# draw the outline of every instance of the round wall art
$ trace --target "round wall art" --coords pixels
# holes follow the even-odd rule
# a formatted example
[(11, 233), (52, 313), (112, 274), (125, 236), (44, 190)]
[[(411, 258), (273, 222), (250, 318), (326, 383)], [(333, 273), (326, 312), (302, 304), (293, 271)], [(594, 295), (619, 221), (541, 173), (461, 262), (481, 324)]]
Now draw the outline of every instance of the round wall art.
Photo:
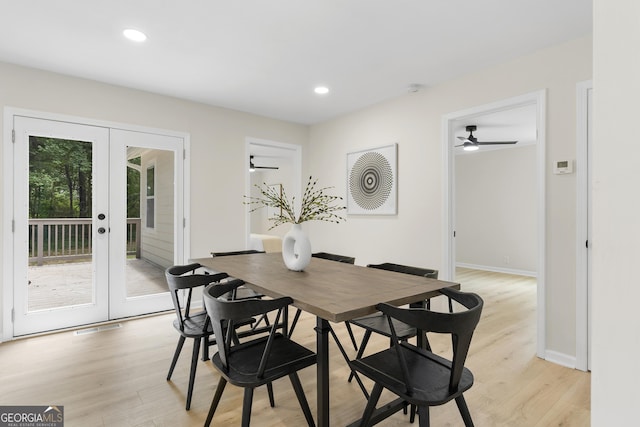
[(347, 154), (347, 161), (348, 171), (347, 178), (348, 195), (347, 206), (349, 214), (374, 214), (383, 215), (396, 214), (397, 182), (397, 143), (386, 147)]

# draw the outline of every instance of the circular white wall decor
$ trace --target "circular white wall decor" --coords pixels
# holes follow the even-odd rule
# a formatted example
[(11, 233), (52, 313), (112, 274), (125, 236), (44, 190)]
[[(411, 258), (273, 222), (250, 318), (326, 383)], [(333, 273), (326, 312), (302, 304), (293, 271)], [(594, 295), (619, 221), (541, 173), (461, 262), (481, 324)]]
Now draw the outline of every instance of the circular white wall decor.
[(348, 177), (348, 195), (347, 206), (349, 214), (374, 214), (383, 215), (396, 214), (397, 182), (397, 144), (376, 149), (347, 154)]

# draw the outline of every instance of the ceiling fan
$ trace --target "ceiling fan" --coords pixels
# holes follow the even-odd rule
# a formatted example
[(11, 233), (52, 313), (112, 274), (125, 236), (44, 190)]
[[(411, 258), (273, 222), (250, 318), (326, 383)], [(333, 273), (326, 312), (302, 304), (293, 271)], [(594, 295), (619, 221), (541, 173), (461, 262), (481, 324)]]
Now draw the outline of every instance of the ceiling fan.
[(278, 170), (279, 168), (280, 167), (274, 166), (255, 166), (253, 162), (254, 155), (250, 155), (250, 159), (249, 170), (250, 172), (254, 172), (257, 169), (267, 169)]
[(476, 137), (473, 136), (473, 131), (476, 131), (477, 126), (473, 125), (468, 125), (470, 126), (466, 126), (466, 131), (469, 132), (469, 136), (465, 138), (466, 137), (456, 137), (464, 142), (460, 145), (455, 147), (462, 147), (466, 151), (473, 151), (478, 149), (480, 145), (498, 145), (515, 144), (519, 141), (478, 141)]

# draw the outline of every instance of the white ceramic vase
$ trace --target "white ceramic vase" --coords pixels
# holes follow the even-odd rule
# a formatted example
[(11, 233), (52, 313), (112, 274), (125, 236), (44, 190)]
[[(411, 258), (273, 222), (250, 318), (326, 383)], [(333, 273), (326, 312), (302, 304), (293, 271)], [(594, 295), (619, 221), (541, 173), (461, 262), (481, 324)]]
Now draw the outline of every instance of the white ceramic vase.
[(284, 236), (282, 244), (282, 254), (284, 262), (288, 269), (294, 271), (302, 271), (309, 265), (311, 258), (311, 246), (309, 238), (302, 229), (300, 224), (293, 224), (292, 228)]

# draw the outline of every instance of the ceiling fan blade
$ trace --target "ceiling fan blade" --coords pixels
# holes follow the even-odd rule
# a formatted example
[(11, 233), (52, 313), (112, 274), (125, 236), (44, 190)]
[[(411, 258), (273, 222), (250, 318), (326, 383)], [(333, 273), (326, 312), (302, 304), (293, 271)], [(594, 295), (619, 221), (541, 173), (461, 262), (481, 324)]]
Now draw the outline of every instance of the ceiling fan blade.
[(464, 137), (458, 136), (457, 138), (462, 141), (468, 141), (470, 140), (466, 137)]
[(519, 141), (476, 141), (476, 144), (481, 145), (491, 145), (510, 144), (515, 144)]
[(280, 168), (278, 167), (262, 166), (254, 166), (255, 169), (268, 169), (277, 170)]

